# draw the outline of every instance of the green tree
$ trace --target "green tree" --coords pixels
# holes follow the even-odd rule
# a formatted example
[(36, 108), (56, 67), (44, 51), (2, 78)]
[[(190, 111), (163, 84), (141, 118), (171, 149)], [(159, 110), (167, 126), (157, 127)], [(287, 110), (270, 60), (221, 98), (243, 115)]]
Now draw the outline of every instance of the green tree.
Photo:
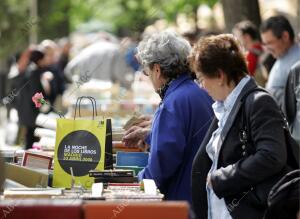
[(38, 30), (38, 37), (39, 41), (43, 40), (44, 39), (52, 39), (64, 37), (69, 35), (70, 31), (69, 14), (70, 6), (71, 8), (70, 0), (42, 0), (38, 1), (38, 15), (39, 19)]
[(29, 35), (32, 28), (37, 27), (38, 31), (38, 39), (41, 40), (47, 38), (52, 39), (68, 35), (70, 31), (68, 18), (69, 0), (42, 0), (37, 1), (38, 5), (38, 17), (30, 17), (30, 1), (8, 0), (0, 0), (0, 44), (1, 48), (0, 53), (0, 59), (4, 57), (8, 57), (17, 52), (23, 51), (29, 45)]
[(184, 13), (196, 19), (196, 14), (198, 6), (202, 3), (205, 3), (212, 7), (218, 0), (171, 0), (167, 1), (153, 0), (115, 0), (111, 1), (105, 0), (76, 0), (71, 3), (70, 15), (71, 25), (73, 31), (80, 23), (98, 19), (104, 21), (109, 22), (113, 25), (115, 33), (119, 35), (134, 35), (142, 32), (144, 28), (155, 21), (156, 19), (163, 18), (170, 22), (174, 22), (178, 13)]
[(103, 22), (106, 22), (111, 24), (113, 28), (113, 32), (119, 35), (134, 35), (138, 32), (142, 32), (146, 26), (152, 23), (157, 18), (161, 17), (161, 9), (157, 7), (159, 1), (155, 0), (145, 0), (141, 1), (137, 0), (115, 0), (111, 1), (105, 0), (79, 0), (71, 2), (70, 14), (71, 29), (76, 30), (78, 26), (82, 23), (89, 22), (95, 20), (99, 20)]
[(142, 32), (146, 26), (152, 23), (157, 19), (164, 18), (171, 22), (175, 22), (176, 15), (179, 13), (184, 13), (195, 18), (198, 6), (202, 3), (206, 3), (212, 7), (218, 0), (171, 0), (167, 1), (153, 0), (37, 0), (38, 16), (37, 18), (30, 17), (30, 4), (31, 0), (24, 1), (16, 0), (1, 0), (0, 3), (0, 57), (8, 56), (18, 51), (23, 51), (28, 44), (30, 31), (33, 26), (37, 27), (39, 41), (46, 38), (52, 39), (66, 36), (72, 31), (76, 30), (80, 24), (96, 20), (106, 22), (111, 24), (113, 28), (113, 32), (119, 35), (136, 35)]
[(163, 4), (163, 9), (166, 19), (170, 21), (174, 21), (175, 20), (178, 13), (184, 13), (191, 17), (194, 17), (196, 20), (197, 10), (200, 4), (206, 4), (211, 7), (215, 5), (214, 4), (219, 0), (171, 0), (169, 1), (165, 1)]
[[(0, 53), (0, 59), (9, 56), (15, 52), (15, 51), (24, 49), (24, 48), (28, 41), (29, 31), (28, 33), (29, 25), (28, 10), (28, 6), (26, 1), (11, 0), (1, 0), (0, 3), (0, 48), (1, 46)], [(3, 66), (0, 67), (3, 68)]]

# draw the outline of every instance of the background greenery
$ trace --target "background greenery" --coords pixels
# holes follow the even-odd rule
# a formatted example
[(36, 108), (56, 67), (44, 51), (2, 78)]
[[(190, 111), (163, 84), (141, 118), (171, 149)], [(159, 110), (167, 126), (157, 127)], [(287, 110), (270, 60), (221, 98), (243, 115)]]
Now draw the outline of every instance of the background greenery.
[[(17, 51), (21, 51), (28, 45), (29, 39), (29, 33), (31, 28), (37, 28), (38, 34), (38, 41), (47, 38), (54, 39), (66, 36), (71, 32), (76, 30), (87, 31), (93, 28), (93, 24), (99, 27), (100, 22), (104, 29), (121, 36), (133, 36), (142, 32), (144, 28), (158, 18), (164, 18), (170, 22), (174, 22), (178, 13), (186, 13), (187, 15), (195, 18), (197, 7), (202, 3), (206, 3), (212, 7), (218, 0), (170, 0), (166, 1), (156, 0), (66, 0), (37, 0), (38, 18), (30, 17), (30, 0), (0, 0), (0, 57), (9, 55)], [(80, 25), (87, 22), (88, 24)], [(30, 22), (33, 20), (37, 22)]]

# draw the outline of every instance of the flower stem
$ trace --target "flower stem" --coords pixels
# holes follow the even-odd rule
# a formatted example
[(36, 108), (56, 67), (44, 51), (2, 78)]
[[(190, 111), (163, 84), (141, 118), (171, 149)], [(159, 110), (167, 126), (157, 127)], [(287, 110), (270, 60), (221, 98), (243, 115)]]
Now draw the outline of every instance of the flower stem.
[(56, 110), (56, 108), (55, 108), (49, 103), (43, 99), (41, 99), (39, 100), (41, 104), (45, 104), (49, 106), (53, 111), (54, 113), (58, 114), (61, 118), (64, 117), (64, 116), (61, 111)]

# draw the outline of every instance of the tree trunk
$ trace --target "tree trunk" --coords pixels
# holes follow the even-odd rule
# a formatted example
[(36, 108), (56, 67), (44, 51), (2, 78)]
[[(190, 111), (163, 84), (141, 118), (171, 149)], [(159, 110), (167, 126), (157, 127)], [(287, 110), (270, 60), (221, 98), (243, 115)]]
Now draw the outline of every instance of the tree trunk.
[(261, 19), (258, 0), (221, 0), (222, 5), (223, 7), (225, 22), (225, 28), (226, 32), (231, 32), (235, 24), (243, 20), (249, 20), (251, 21), (259, 27), (260, 23), (261, 23)]

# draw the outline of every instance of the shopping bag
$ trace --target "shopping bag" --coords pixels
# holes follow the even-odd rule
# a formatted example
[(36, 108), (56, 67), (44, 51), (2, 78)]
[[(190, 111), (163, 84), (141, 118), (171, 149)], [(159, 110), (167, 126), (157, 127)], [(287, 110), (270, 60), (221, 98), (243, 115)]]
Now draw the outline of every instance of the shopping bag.
[[(86, 188), (91, 188), (92, 184), (94, 180), (88, 176), (88, 172), (95, 169), (102, 170), (111, 166), (112, 159), (110, 155), (105, 158), (105, 151), (111, 151), (112, 144), (111, 139), (111, 119), (103, 119), (99, 120), (95, 119), (95, 115), (97, 116), (96, 102), (94, 98), (85, 96), (78, 98), (76, 103), (74, 119), (57, 119), (56, 139), (54, 159), (53, 187), (58, 187), (71, 188), (74, 184)], [(81, 100), (86, 98), (91, 101), (93, 108), (93, 119), (89, 120), (76, 118), (77, 109), (79, 109), (79, 118), (80, 116), (80, 108)]]

